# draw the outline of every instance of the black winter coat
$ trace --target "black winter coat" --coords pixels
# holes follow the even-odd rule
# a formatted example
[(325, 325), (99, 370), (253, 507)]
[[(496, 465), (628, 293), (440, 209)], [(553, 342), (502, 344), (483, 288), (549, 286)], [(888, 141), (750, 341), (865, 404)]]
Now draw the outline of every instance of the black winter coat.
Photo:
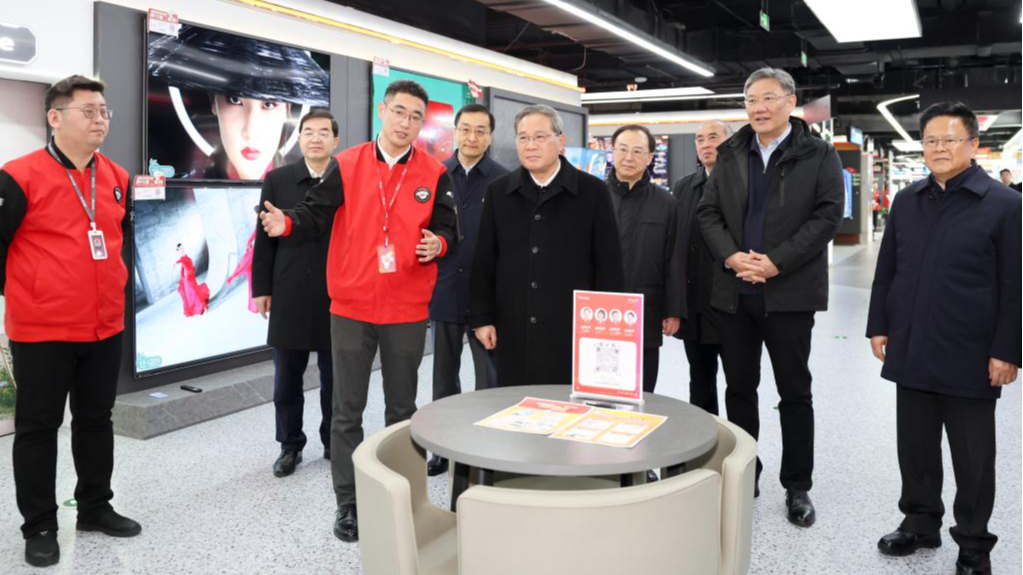
[(988, 176), (983, 169), (976, 166), (949, 181), (944, 199), (930, 177), (915, 183), (896, 194), (889, 214), (879, 254), (872, 291), (866, 332), (868, 337), (884, 335), (889, 338), (881, 376), (907, 388), (959, 397), (989, 399), (999, 398), (1001, 389), (990, 385), (987, 368), (991, 357), (1021, 366), (1021, 228), (1021, 195)]
[(720, 344), (720, 339), (714, 320), (714, 313), (710, 306), (712, 280), (714, 272), (714, 259), (705, 243), (697, 221), (697, 207), (702, 197), (707, 179), (706, 170), (702, 167), (697, 171), (684, 177), (677, 182), (672, 192), (677, 201), (678, 223), (679, 228), (676, 251), (679, 255), (684, 279), (681, 297), (683, 303), (685, 319), (675, 337), (704, 344)]
[[(270, 238), (261, 226), (257, 226), (252, 265), (252, 297), (272, 296), (268, 335), (268, 345), (279, 348), (328, 352), (331, 348), (329, 311), (330, 301), (327, 291), (326, 266), (330, 234), (315, 236), (296, 234), (288, 237)], [(266, 200), (282, 210), (292, 208), (304, 199), (308, 190), (320, 180), (312, 178), (304, 159), (268, 172), (264, 178), (260, 203), (261, 208)], [(333, 219), (332, 215), (326, 225), (326, 229), (332, 227)]]
[(644, 347), (660, 347), (663, 342), (662, 319), (682, 317), (682, 274), (681, 261), (676, 257), (677, 216), (676, 201), (668, 191), (652, 183), (645, 177), (630, 189), (612, 173), (608, 183), (616, 215), (622, 249), (625, 292), (644, 294)]
[[(834, 148), (811, 133), (807, 124), (799, 118), (791, 118), (791, 140), (777, 162), (780, 173), (779, 189), (768, 201), (764, 232), (765, 252), (781, 273), (764, 284), (764, 301), (766, 312), (807, 311), (825, 311), (828, 303), (828, 273), (827, 246), (837, 232), (842, 218), (845, 193), (841, 163)], [(733, 271), (724, 267), (724, 260), (740, 250), (749, 194), (749, 164), (751, 139), (756, 135), (748, 124), (718, 148), (718, 160), (705, 186), (703, 198), (698, 208), (698, 218), (703, 236), (715, 260), (711, 306), (731, 314), (737, 310), (740, 281)]]
[(497, 343), (496, 349), (498, 386), (571, 383), (573, 305), (573, 290), (622, 291), (624, 286), (621, 252), (612, 204), (606, 183), (577, 169), (562, 157), (560, 171), (539, 200), (536, 183), (523, 167), (493, 182), (488, 188), (475, 252), (471, 284), (471, 306), (470, 323), (473, 328), (496, 325)]

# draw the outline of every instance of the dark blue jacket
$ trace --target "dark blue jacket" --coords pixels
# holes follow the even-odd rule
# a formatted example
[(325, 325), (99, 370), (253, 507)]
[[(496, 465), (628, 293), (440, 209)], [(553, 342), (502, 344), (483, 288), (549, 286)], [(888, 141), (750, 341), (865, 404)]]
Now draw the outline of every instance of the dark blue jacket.
[(989, 384), (988, 365), (990, 357), (1021, 365), (1021, 196), (990, 177), (977, 166), (949, 182), (947, 193), (943, 198), (931, 178), (917, 182), (895, 195), (881, 245), (871, 297), (867, 329), (867, 337), (884, 335), (889, 338), (881, 376), (907, 388), (966, 398), (992, 399), (1000, 397), (1000, 389)]
[(489, 183), (509, 172), (487, 154), (471, 169), (467, 177), (457, 157), (457, 153), (444, 163), (452, 182), (459, 227), (459, 242), (445, 258), (438, 260), (438, 277), (429, 309), (430, 320), (458, 324), (468, 324), (469, 300), (469, 280), (483, 206), (483, 200)]

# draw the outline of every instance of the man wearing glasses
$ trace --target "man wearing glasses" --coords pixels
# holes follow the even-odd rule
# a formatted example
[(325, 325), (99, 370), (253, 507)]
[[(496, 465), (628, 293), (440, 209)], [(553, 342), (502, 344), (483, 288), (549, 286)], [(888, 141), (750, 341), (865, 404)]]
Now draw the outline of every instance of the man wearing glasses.
[[(252, 265), (252, 295), (258, 312), (265, 318), (269, 313), (268, 344), (273, 348), (274, 372), (274, 402), (276, 418), (276, 439), (282, 449), (271, 470), (275, 477), (290, 476), (302, 460), (302, 452), (307, 442), (303, 427), (304, 400), (303, 377), (312, 351), (316, 351), (319, 370), (321, 421), (319, 433), (325, 459), (330, 459), (333, 375), (330, 345), (330, 300), (327, 292), (326, 269), (330, 236), (326, 234), (306, 237), (298, 235), (284, 238), (271, 238), (262, 230), (257, 230)], [(321, 181), (340, 142), (338, 122), (327, 109), (315, 108), (300, 119), (298, 143), (303, 155), (303, 160), (269, 171), (263, 181), (260, 205), (268, 201), (279, 208), (290, 209), (303, 200), (309, 189)], [(332, 214), (324, 225), (332, 228)]]
[[(270, 238), (295, 234), (317, 236), (331, 230), (327, 272), (334, 370), (333, 419), (331, 430), (331, 467), (338, 509), (335, 516), (334, 535), (345, 542), (358, 541), (358, 521), (352, 453), (363, 439), (362, 416), (366, 406), (373, 361), (379, 348), (385, 401), (385, 424), (389, 426), (408, 419), (415, 413), (419, 366), (423, 357), (430, 300), (437, 277), (436, 260), (457, 243), (456, 218), (449, 175), (442, 164), (413, 145), (422, 125), (429, 98), (425, 90), (416, 82), (401, 79), (390, 84), (376, 110), (383, 126), (377, 140), (355, 146), (339, 153), (319, 184), (310, 189), (304, 201), (283, 212), (268, 202), (260, 217)], [(333, 228), (327, 225), (333, 215)]]
[(897, 384), (897, 445), (902, 484), (899, 510), (906, 516), (898, 529), (880, 539), (878, 546), (884, 555), (906, 556), (921, 548), (938, 548), (944, 508), (942, 501), (942, 431), (947, 434), (957, 489), (953, 508), (955, 523), (949, 534), (959, 546), (958, 575), (990, 574), (990, 552), (998, 538), (987, 530), (995, 498), (996, 404), (1003, 387), (1017, 380), (1021, 360), (1021, 203), (1019, 194), (989, 176), (973, 159), (979, 145), (977, 117), (961, 102), (942, 102), (925, 109), (920, 121), (925, 162), (932, 175), (902, 190), (894, 200), (879, 253), (870, 302), (867, 331), (874, 355), (884, 364), (880, 376)]
[[(476, 103), (465, 105), (455, 115), (457, 154), (443, 163), (451, 180), (457, 209), (460, 236), (458, 244), (438, 265), (438, 279), (430, 305), (431, 331), (434, 343), (433, 384), (433, 401), (462, 392), (459, 374), (464, 338), (467, 334), (475, 371), (475, 389), (484, 389), (496, 385), (496, 368), (493, 357), (475, 337), (468, 325), (469, 303), (469, 279), (486, 189), (491, 182), (509, 172), (487, 154), (492, 138), (495, 122), (494, 115), (484, 106)], [(428, 475), (435, 476), (447, 471), (448, 461), (434, 454), (427, 466)]]
[[(706, 184), (697, 215), (705, 242), (715, 260), (711, 306), (720, 311), (721, 355), (726, 378), (725, 402), (728, 418), (757, 439), (760, 427), (758, 397), (762, 349), (766, 344), (778, 388), (783, 451), (779, 480), (785, 489), (788, 521), (800, 527), (810, 527), (817, 515), (807, 492), (811, 489), (814, 458), (814, 418), (809, 360), (815, 312), (827, 310), (828, 296), (827, 246), (837, 232), (843, 213), (844, 188), (841, 163), (833, 147), (812, 134), (805, 121), (790, 116), (796, 105), (795, 82), (784, 70), (765, 68), (752, 73), (745, 85), (746, 109), (750, 123), (719, 147), (717, 163)], [(757, 480), (763, 467), (757, 459)]]
[(78, 503), (77, 531), (97, 531), (113, 537), (132, 537), (142, 532), (140, 524), (115, 512), (111, 505), (114, 443), (111, 414), (115, 399), (121, 355), (127, 269), (121, 255), (127, 208), (128, 173), (98, 151), (108, 133), (111, 112), (106, 106), (103, 83), (83, 76), (71, 76), (53, 85), (45, 94), (46, 117), (54, 136), (47, 147), (7, 163), (0, 172), (0, 287), (6, 300), (5, 327), (10, 338), (17, 395), (13, 464), (18, 507), (24, 519), (21, 529), (26, 540), (25, 561), (33, 566), (47, 566), (59, 562), (57, 505), (55, 491), (58, 432), (70, 394), (72, 449), (78, 480), (74, 495)]
[(619, 232), (625, 277), (625, 292), (644, 294), (644, 334), (643, 391), (652, 393), (656, 386), (663, 335), (672, 336), (679, 330), (681, 313), (681, 262), (677, 259), (675, 249), (677, 221), (676, 201), (669, 191), (650, 182), (648, 170), (653, 161), (656, 142), (654, 137), (644, 125), (625, 125), (616, 130), (612, 137), (613, 171), (608, 182)]
[(496, 350), (498, 386), (553, 384), (571, 385), (573, 290), (621, 291), (624, 287), (621, 250), (612, 202), (605, 183), (573, 166), (559, 154), (566, 144), (562, 118), (550, 106), (534, 105), (522, 109), (514, 119), (516, 149), (521, 167), (491, 184), (486, 192), (472, 271), (470, 324), (476, 329), (476, 336), (488, 350)]

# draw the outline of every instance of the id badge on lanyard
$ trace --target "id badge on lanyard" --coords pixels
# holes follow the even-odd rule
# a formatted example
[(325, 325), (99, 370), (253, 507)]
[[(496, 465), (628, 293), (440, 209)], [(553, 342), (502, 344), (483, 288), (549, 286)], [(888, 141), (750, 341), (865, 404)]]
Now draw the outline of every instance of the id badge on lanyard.
[(390, 231), (389, 220), (390, 212), (399, 194), (407, 173), (408, 163), (412, 161), (412, 156), (415, 152), (413, 147), (410, 152), (410, 157), (403, 167), (398, 183), (389, 203), (386, 199), (384, 189), (384, 178), (380, 173), (378, 164), (378, 186), (381, 202), (384, 212), (384, 222), (383, 226), (384, 238), (384, 244), (377, 247), (378, 263), (378, 272), (382, 274), (389, 274), (398, 272), (397, 257), (394, 245), (389, 242), (389, 235)]
[[(86, 203), (84, 196), (70, 171), (65, 168), (66, 173), (77, 196), (90, 222), (90, 229), (87, 233), (87, 243), (93, 260), (107, 260), (108, 254), (104, 235), (102, 230), (97, 229), (96, 218), (96, 175), (97, 167), (95, 163), (90, 169), (91, 179), (91, 208)], [(51, 156), (60, 163), (59, 158), (51, 144), (48, 148)]]

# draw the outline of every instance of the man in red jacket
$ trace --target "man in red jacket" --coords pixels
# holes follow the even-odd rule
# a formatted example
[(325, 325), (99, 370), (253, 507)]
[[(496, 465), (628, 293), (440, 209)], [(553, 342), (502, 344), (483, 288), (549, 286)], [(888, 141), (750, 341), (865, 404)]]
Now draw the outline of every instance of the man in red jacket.
[(25, 560), (36, 567), (59, 562), (57, 507), (55, 493), (57, 438), (70, 392), (72, 448), (77, 475), (78, 531), (98, 531), (114, 537), (131, 537), (141, 533), (141, 525), (116, 513), (112, 507), (113, 432), (111, 420), (121, 356), (127, 269), (121, 257), (129, 174), (97, 151), (107, 135), (111, 113), (104, 100), (104, 84), (82, 76), (71, 76), (50, 87), (45, 96), (47, 119), (54, 135), (47, 147), (7, 163), (0, 172), (0, 283), (6, 300), (5, 329), (11, 341), (17, 395), (13, 463), (18, 507), (24, 518)]
[(334, 216), (327, 266), (328, 293), (331, 299), (331, 339), (334, 366), (333, 419), (331, 429), (331, 465), (337, 504), (334, 533), (341, 540), (351, 542), (359, 540), (352, 453), (363, 439), (362, 415), (366, 406), (373, 361), (379, 347), (385, 399), (385, 422), (387, 426), (409, 419), (415, 411), (419, 367), (423, 358), (429, 304), (437, 278), (436, 258), (444, 256), (457, 240), (457, 224), (451, 182), (444, 165), (412, 145), (421, 129), (428, 103), (427, 93), (417, 82), (402, 80), (390, 83), (377, 110), (383, 126), (377, 140), (352, 147), (337, 155), (337, 162), (328, 167), (322, 183), (310, 189), (304, 201), (283, 212), (268, 202), (260, 218), (269, 237), (324, 233), (328, 219)]

